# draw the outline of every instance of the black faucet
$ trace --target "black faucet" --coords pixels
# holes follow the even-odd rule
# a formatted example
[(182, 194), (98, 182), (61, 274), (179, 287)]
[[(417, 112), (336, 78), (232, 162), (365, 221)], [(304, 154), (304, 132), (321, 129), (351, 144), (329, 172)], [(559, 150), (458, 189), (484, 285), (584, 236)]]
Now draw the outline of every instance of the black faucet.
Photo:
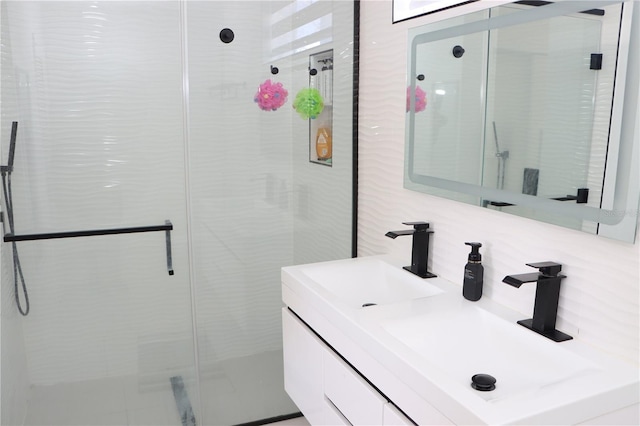
[(408, 235), (413, 235), (411, 266), (405, 266), (404, 269), (422, 278), (429, 278), (436, 277), (436, 275), (428, 271), (427, 268), (429, 244), (429, 235), (434, 232), (429, 229), (429, 222), (402, 222), (406, 225), (413, 226), (414, 229), (395, 231), (390, 231), (385, 234), (388, 237), (394, 239), (399, 236)]
[(530, 273), (506, 276), (503, 280), (503, 282), (518, 288), (524, 283), (531, 282), (537, 283), (534, 307), (533, 318), (524, 320), (517, 321), (517, 323), (548, 338), (557, 342), (560, 342), (572, 339), (573, 337), (555, 329), (561, 280), (567, 276), (560, 274), (563, 265), (556, 263), (548, 262), (530, 263), (526, 265), (540, 270), (536, 273)]

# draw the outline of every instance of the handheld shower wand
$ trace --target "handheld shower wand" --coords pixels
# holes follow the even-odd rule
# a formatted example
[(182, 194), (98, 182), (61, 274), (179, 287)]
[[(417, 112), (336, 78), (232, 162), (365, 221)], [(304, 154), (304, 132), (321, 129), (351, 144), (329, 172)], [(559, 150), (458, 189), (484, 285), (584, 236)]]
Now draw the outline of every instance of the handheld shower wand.
[[(2, 177), (3, 190), (6, 209), (6, 215), (10, 233), (14, 234), (14, 226), (13, 205), (11, 185), (11, 174), (13, 170), (13, 166), (15, 153), (15, 148), (17, 136), (18, 122), (14, 121), (12, 124), (11, 136), (8, 157), (8, 162), (6, 166), (0, 166), (0, 173)], [(30, 308), (28, 294), (15, 240), (12, 244), (13, 260), (14, 284), (14, 296), (19, 313), (24, 316), (28, 315)], [(25, 306), (23, 308), (20, 298), (18, 280), (20, 280)]]
[(8, 155), (8, 166), (0, 166), (0, 171), (3, 175), (6, 173), (11, 173), (13, 169), (14, 158), (15, 154), (15, 147), (17, 135), (18, 122), (13, 121), (12, 125), (9, 150)]

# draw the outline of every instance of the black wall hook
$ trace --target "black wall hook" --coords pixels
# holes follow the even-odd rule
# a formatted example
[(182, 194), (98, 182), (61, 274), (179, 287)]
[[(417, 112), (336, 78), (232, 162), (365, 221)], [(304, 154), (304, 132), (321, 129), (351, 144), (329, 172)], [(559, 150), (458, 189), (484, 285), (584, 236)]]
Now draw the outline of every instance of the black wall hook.
[(458, 58), (462, 57), (465, 52), (465, 50), (462, 46), (458, 45), (457, 45), (453, 47), (452, 52), (452, 53), (454, 57)]
[(274, 75), (278, 74), (279, 73), (279, 69), (276, 67), (272, 65), (271, 64), (270, 69), (271, 73)]
[(417, 80), (422, 81), (426, 78), (425, 77), (424, 74), (420, 74), (418, 75), (417, 76)]
[(225, 28), (220, 32), (219, 36), (221, 41), (226, 44), (230, 43), (234, 40), (235, 36), (233, 31), (229, 28)]
[(309, 72), (311, 76), (313, 76), (317, 75), (318, 71), (316, 70), (318, 69), (312, 68)]

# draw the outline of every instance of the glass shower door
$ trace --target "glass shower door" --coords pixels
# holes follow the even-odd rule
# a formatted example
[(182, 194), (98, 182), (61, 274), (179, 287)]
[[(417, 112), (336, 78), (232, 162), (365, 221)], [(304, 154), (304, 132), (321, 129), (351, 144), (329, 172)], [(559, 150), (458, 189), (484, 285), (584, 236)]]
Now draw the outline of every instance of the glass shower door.
[[(351, 257), (352, 148), (353, 6), (352, 2), (219, 1), (186, 3), (189, 81), (189, 169), (198, 355), (203, 413), (202, 422), (209, 425), (240, 424), (285, 416), (299, 411), (284, 391), (282, 349), (280, 268), (285, 265)], [(333, 166), (329, 167), (309, 162), (309, 121), (300, 117), (292, 107), (297, 92), (309, 86), (309, 55), (331, 49), (340, 53), (334, 73)], [(275, 110), (263, 111), (254, 100), (259, 85), (269, 79), (288, 90), (288, 101)]]
[[(199, 365), (204, 425), (237, 424), (299, 411), (284, 392), (280, 329), (280, 267), (293, 262), (293, 244), (291, 137), (291, 107), (288, 103), (277, 111), (263, 112), (253, 100), (259, 84), (268, 78), (290, 87), (289, 59), (272, 63), (264, 63), (265, 45), (263, 27), (271, 9), (277, 2), (191, 2), (187, 2), (190, 125), (189, 134), (191, 206)], [(233, 41), (226, 44), (219, 35), (224, 28), (233, 32)], [(270, 74), (270, 64), (279, 67), (278, 75)]]
[(2, 244), (2, 424), (56, 425), (129, 424), (179, 425), (191, 420), (191, 410), (197, 409), (195, 380), (185, 186), (181, 24), (180, 4), (176, 2), (2, 2), (2, 153), (6, 163), (11, 122), (18, 121), (12, 188), (15, 235), (154, 226), (171, 222), (171, 257), (174, 274), (169, 276), (166, 231), (16, 242), (30, 303), (30, 315), (22, 317), (13, 304), (13, 255), (10, 243)]

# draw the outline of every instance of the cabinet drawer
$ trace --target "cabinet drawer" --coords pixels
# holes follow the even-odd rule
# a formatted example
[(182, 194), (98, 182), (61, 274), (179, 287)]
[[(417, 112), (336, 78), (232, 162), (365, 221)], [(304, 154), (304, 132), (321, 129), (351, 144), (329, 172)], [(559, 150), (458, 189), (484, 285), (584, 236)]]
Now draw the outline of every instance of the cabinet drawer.
[(329, 399), (325, 397), (324, 416), (324, 425), (339, 426), (351, 426), (351, 424), (339, 411)]
[(285, 308), (282, 310), (283, 330), (284, 385), (286, 391), (291, 398), (310, 423), (314, 425), (324, 424), (324, 400), (322, 367), (323, 359), (324, 345), (303, 323)]
[(352, 425), (382, 425), (384, 405), (388, 402), (379, 392), (372, 387), (355, 371), (331, 350), (325, 349), (323, 356), (324, 368), (324, 392), (326, 396)]

